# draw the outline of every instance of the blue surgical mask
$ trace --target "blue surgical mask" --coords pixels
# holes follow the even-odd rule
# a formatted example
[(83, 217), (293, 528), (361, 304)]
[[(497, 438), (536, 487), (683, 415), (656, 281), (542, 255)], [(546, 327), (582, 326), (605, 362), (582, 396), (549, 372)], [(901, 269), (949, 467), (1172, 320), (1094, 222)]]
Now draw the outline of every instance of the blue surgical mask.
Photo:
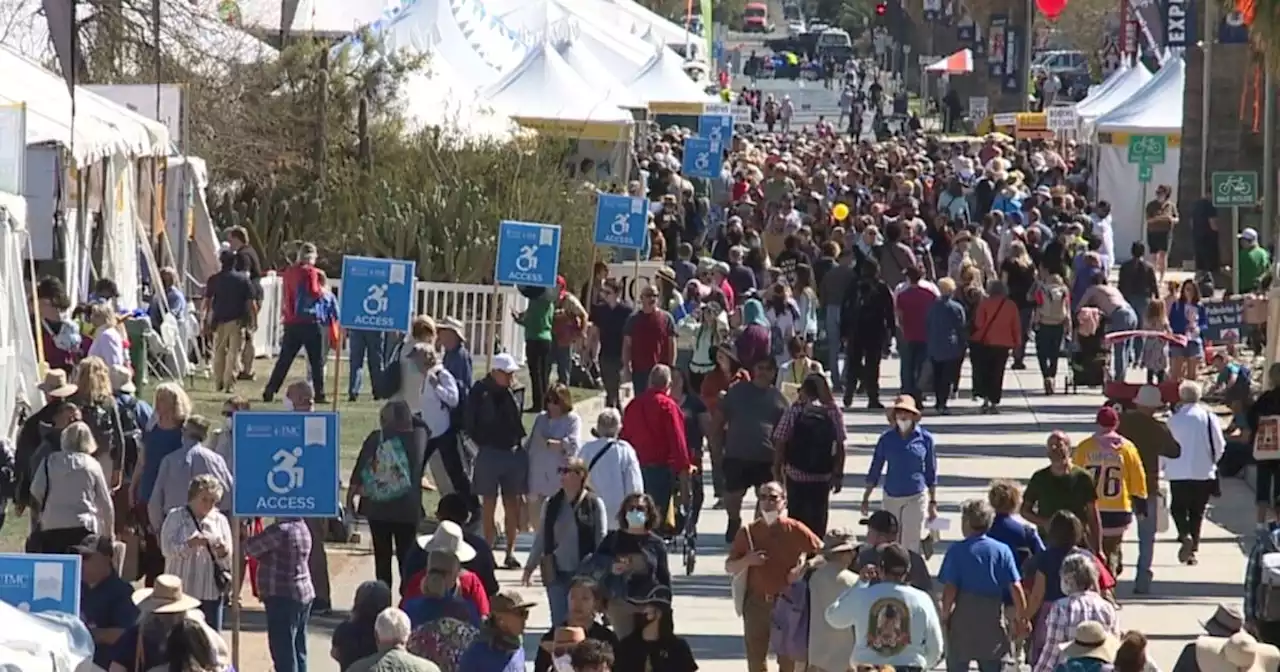
[(647, 515), (644, 511), (632, 510), (627, 512), (626, 519), (628, 526), (635, 528), (643, 527), (647, 521)]

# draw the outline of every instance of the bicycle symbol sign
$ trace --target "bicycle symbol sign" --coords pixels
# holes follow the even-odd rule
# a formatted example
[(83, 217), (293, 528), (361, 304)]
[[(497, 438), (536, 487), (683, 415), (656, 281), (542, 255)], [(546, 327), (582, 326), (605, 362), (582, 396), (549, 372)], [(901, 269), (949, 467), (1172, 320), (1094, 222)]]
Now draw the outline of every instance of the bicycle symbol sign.
[(1167, 138), (1162, 135), (1134, 135), (1129, 138), (1128, 151), (1128, 162), (1134, 164), (1163, 164), (1166, 160)]
[(1258, 176), (1256, 172), (1248, 171), (1212, 172), (1212, 203), (1218, 207), (1247, 207), (1255, 205), (1258, 201)]

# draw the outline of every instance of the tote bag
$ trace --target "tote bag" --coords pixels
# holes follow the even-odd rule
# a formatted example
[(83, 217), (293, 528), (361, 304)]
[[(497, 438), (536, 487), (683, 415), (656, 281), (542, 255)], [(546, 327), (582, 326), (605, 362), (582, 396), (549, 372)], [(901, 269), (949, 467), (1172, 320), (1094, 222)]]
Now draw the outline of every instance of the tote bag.
[[(745, 601), (747, 590), (747, 580), (750, 568), (746, 568), (732, 576), (731, 584), (731, 593), (736, 614), (740, 617), (743, 615)], [(743, 528), (745, 533), (748, 545), (748, 554), (754, 553), (754, 544), (751, 535), (749, 525)]]

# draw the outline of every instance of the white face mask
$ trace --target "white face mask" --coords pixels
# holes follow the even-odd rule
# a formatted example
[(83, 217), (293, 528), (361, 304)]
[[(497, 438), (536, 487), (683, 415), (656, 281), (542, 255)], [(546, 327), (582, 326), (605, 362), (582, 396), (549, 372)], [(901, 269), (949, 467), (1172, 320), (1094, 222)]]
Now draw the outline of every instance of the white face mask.
[(914, 424), (913, 420), (899, 418), (895, 422), (897, 427), (900, 432), (905, 433), (909, 432), (912, 428)]
[(557, 656), (553, 661), (553, 665), (555, 672), (575, 672), (571, 662), (571, 657), (568, 655)]
[(768, 525), (772, 525), (776, 523), (780, 515), (778, 511), (763, 511), (761, 514), (762, 520)]

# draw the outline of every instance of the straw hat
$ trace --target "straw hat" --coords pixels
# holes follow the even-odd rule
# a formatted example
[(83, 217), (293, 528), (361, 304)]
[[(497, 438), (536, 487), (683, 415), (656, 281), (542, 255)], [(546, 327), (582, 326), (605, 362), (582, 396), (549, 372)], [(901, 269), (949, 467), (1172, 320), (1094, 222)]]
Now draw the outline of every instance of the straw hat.
[(133, 382), (133, 372), (127, 367), (120, 365), (113, 365), (109, 372), (110, 380), (113, 391), (116, 391), (131, 395), (136, 392), (136, 386)]
[(823, 556), (828, 556), (843, 552), (850, 552), (856, 549), (857, 545), (856, 534), (848, 530), (840, 529), (827, 532), (822, 550)]
[(184, 594), (181, 579), (174, 575), (162, 574), (156, 578), (153, 588), (146, 588), (135, 591), (132, 596), (132, 600), (143, 613), (166, 614), (187, 612), (199, 608), (201, 604), (200, 600)]
[(466, 341), (464, 330), (464, 326), (461, 321), (454, 317), (450, 316), (446, 316), (437, 321), (437, 329), (447, 329), (455, 332), (460, 340), (464, 342)]
[(920, 418), (921, 414), (913, 397), (909, 395), (899, 395), (888, 409), (891, 411), (903, 411), (908, 412)]
[(1158, 388), (1152, 385), (1144, 385), (1139, 389), (1134, 402), (1136, 406), (1146, 408), (1156, 409), (1160, 408), (1164, 405), (1161, 392)]
[(475, 548), (464, 540), (462, 529), (457, 523), (450, 521), (441, 521), (433, 535), (424, 535), (418, 538), (419, 546), (428, 553), (436, 551), (446, 552), (455, 555), (461, 563), (472, 561), (477, 555)]
[(1244, 621), (1239, 607), (1232, 605), (1219, 604), (1209, 619), (1200, 623), (1208, 635), (1218, 637), (1228, 637), (1242, 629)]
[(1249, 633), (1241, 631), (1226, 638), (1206, 636), (1199, 637), (1195, 643), (1196, 662), (1201, 672), (1276, 672), (1280, 665), (1280, 650), (1274, 646), (1260, 643)]
[(1115, 655), (1119, 646), (1118, 640), (1100, 623), (1096, 621), (1084, 621), (1077, 626), (1075, 631), (1074, 640), (1060, 646), (1065, 659), (1080, 658), (1093, 658), (1108, 663), (1114, 662)]
[(47, 397), (54, 398), (65, 398), (74, 395), (78, 390), (78, 386), (74, 384), (69, 384), (66, 372), (60, 369), (52, 369), (46, 373), (43, 381), (37, 386)]

